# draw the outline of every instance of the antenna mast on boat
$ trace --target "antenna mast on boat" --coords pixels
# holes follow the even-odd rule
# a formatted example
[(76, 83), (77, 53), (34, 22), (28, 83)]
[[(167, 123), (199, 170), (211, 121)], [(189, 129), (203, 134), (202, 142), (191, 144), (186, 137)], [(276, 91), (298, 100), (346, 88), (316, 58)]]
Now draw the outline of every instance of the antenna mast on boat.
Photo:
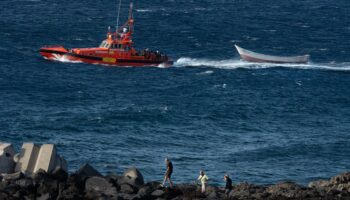
[(121, 8), (121, 0), (119, 2), (118, 11), (117, 20), (116, 33), (117, 34), (118, 34), (119, 24), (120, 8)]
[(129, 31), (133, 33), (134, 31), (134, 26), (133, 11), (133, 3), (131, 2), (130, 4), (129, 17), (128, 16), (129, 20), (128, 18), (129, 29), (130, 29)]

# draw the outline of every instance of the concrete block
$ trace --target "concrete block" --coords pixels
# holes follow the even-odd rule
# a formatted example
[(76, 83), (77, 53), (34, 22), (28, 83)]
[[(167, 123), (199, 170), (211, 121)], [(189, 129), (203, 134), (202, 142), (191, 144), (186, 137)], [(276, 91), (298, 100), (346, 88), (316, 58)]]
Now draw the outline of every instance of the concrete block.
[(22, 146), (21, 152), (20, 152), (17, 164), (16, 163), (15, 171), (18, 172), (29, 173), (29, 174), (34, 172), (34, 170), (39, 152), (40, 151), (40, 147), (39, 146), (34, 144), (35, 143), (24, 143)]
[(13, 173), (14, 171), (15, 163), (13, 159), (13, 157), (15, 154), (14, 148), (13, 148), (12, 144), (6, 143), (0, 143), (0, 174), (5, 173), (3, 174)]
[(15, 172), (22, 172), (29, 175), (38, 172), (40, 169), (48, 173), (52, 173), (56, 168), (60, 168), (65, 171), (68, 172), (67, 166), (67, 162), (61, 157), (57, 155), (55, 145), (51, 144), (43, 144), (41, 147), (33, 143), (24, 143), (21, 150), (20, 154), (15, 156), (17, 161)]
[(41, 146), (36, 162), (35, 167), (33, 172), (35, 173), (36, 172), (40, 169), (42, 169), (48, 173), (51, 173), (53, 170), (55, 166), (56, 156), (56, 149), (54, 145), (52, 144), (45, 144)]

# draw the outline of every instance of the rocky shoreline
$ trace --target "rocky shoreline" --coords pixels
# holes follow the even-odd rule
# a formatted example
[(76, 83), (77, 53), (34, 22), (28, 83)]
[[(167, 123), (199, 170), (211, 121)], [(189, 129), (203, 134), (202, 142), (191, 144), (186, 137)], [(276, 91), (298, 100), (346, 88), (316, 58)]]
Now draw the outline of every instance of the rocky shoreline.
[(59, 200), (72, 199), (96, 199), (105, 200), (109, 199), (128, 200), (157, 200), (170, 199), (174, 200), (189, 199), (277, 199), (350, 199), (350, 172), (339, 175), (327, 180), (323, 180), (311, 182), (307, 187), (291, 182), (285, 182), (272, 185), (257, 185), (246, 183), (241, 183), (234, 185), (232, 190), (228, 197), (226, 197), (222, 187), (209, 186), (203, 195), (200, 191), (200, 187), (192, 184), (178, 184), (171, 188), (167, 188), (161, 187), (160, 182), (151, 182), (145, 183), (142, 174), (135, 168), (128, 169), (121, 175), (102, 175), (90, 165), (84, 164), (77, 172), (70, 174), (59, 168), (49, 174), (43, 170), (31, 175), (25, 175), (21, 172), (10, 174), (3, 174), (0, 178), (0, 200), (14, 199), (33, 199), (44, 200), (55, 199)]
[(83, 165), (79, 170), (72, 174), (68, 174), (67, 163), (64, 158), (57, 154), (55, 145), (51, 144), (38, 145), (33, 143), (24, 143), (18, 154), (10, 143), (0, 143), (0, 200), (78, 200), (82, 199), (93, 200), (107, 200), (111, 199), (120, 200), (179, 200), (184, 199), (188, 200), (197, 199), (224, 199), (241, 200), (254, 199), (258, 200), (267, 199), (271, 200), (290, 199), (350, 199), (350, 172), (333, 177), (328, 180), (311, 181), (307, 187), (291, 182), (284, 182), (273, 185), (258, 185), (246, 183), (241, 183), (233, 185), (233, 189), (229, 194), (225, 194), (223, 187), (212, 186), (208, 186), (203, 194), (199, 186), (192, 184), (177, 184), (173, 187), (162, 187), (160, 182), (156, 181), (145, 183), (143, 176), (139, 170), (135, 168), (128, 169), (121, 175), (112, 174), (108, 175), (103, 175), (88, 164)]

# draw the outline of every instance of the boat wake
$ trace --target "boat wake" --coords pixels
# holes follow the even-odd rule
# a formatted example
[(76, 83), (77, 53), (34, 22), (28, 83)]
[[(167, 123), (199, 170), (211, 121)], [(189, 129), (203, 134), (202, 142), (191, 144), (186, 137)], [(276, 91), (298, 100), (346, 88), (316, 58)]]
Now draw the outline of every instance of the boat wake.
[(284, 64), (262, 63), (256, 63), (248, 62), (236, 59), (220, 60), (200, 59), (183, 57), (178, 59), (174, 64), (175, 67), (207, 67), (223, 69), (256, 69), (279, 68), (290, 68), (299, 69), (322, 70), (345, 71), (350, 71), (350, 63), (335, 63), (319, 64), (315, 63), (303, 64)]

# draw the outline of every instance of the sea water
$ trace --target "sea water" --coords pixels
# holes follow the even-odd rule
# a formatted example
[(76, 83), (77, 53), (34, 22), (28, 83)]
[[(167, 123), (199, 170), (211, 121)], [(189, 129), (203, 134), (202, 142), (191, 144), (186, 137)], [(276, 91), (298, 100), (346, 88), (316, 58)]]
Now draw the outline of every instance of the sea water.
[[(235, 182), (245, 181), (266, 184), (289, 179), (304, 184), (312, 180), (329, 177), (350, 169), (350, 0), (331, 1), (321, 0), (290, 1), (254, 0), (205, 0), (201, 1), (185, 0), (154, 0), (134, 2), (135, 33), (134, 38), (135, 46), (139, 49), (148, 48), (166, 53), (174, 60), (174, 67), (120, 68), (79, 63), (51, 62), (43, 59), (37, 51), (41, 46), (59, 44), (68, 48), (97, 46), (106, 36), (107, 26), (116, 26), (118, 2), (103, 0), (70, 1), (66, 0), (1, 0), (0, 5), (0, 141), (13, 143), (18, 150), (23, 142), (52, 143), (57, 145), (59, 153), (67, 159), (71, 173), (87, 161), (102, 173), (115, 172), (120, 173), (128, 167), (135, 166), (140, 169), (146, 180), (161, 180), (165, 169), (164, 158), (169, 157), (174, 165), (174, 183), (194, 181), (201, 169), (205, 170), (212, 184), (222, 184), (224, 174), (229, 173)], [(258, 52), (285, 56), (311, 54), (311, 62), (303, 65), (285, 64), (262, 64), (241, 62), (233, 44)], [(122, 2), (120, 24), (126, 20), (129, 0)]]

